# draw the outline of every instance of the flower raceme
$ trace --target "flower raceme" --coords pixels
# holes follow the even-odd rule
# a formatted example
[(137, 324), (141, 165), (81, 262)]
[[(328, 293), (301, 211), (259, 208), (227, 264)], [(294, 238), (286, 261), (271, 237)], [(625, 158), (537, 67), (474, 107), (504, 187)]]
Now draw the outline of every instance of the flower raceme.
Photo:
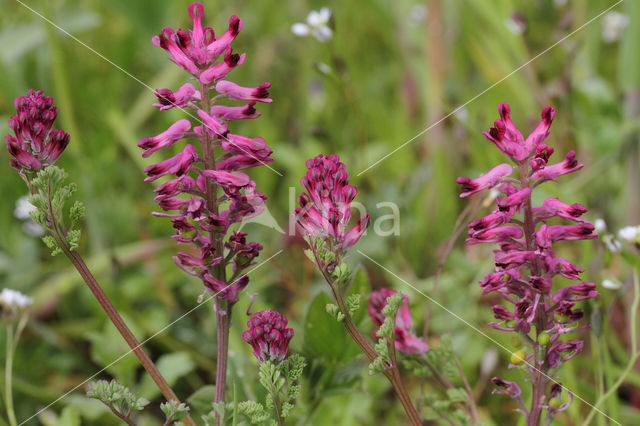
[[(397, 312), (395, 328), (395, 349), (406, 354), (423, 354), (428, 352), (429, 348), (426, 342), (417, 337), (413, 332), (411, 314), (409, 308), (409, 300), (407, 296), (403, 295), (405, 301)], [(379, 327), (384, 323), (385, 316), (382, 312), (387, 303), (387, 298), (397, 292), (393, 290), (384, 288), (373, 292), (369, 296), (368, 312), (374, 323)], [(375, 330), (373, 334), (374, 338), (378, 338)]]
[[(272, 162), (271, 151), (262, 138), (251, 138), (229, 133), (228, 127), (235, 120), (256, 118), (261, 114), (254, 109), (257, 102), (270, 103), (269, 92), (270, 83), (264, 83), (255, 88), (244, 87), (224, 79), (234, 68), (244, 63), (245, 55), (233, 54), (231, 45), (242, 27), (242, 20), (232, 15), (226, 32), (216, 38), (213, 29), (203, 26), (204, 7), (196, 2), (187, 9), (194, 23), (190, 31), (166, 29), (152, 39), (153, 44), (167, 51), (172, 61), (190, 73), (200, 85), (199, 91), (190, 83), (183, 84), (178, 90), (162, 89), (155, 92), (158, 102), (154, 104), (160, 111), (176, 108), (194, 111), (201, 124), (192, 127), (192, 122), (185, 118), (178, 120), (157, 136), (143, 138), (138, 144), (145, 158), (187, 139), (196, 139), (200, 144), (185, 144), (179, 153), (146, 168), (147, 181), (171, 177), (155, 189), (156, 201), (163, 212), (153, 214), (171, 218), (179, 244), (190, 244), (197, 249), (178, 252), (173, 258), (177, 265), (187, 273), (199, 277), (208, 291), (231, 303), (236, 302), (239, 291), (248, 285), (249, 278), (242, 272), (252, 264), (262, 248), (260, 244), (246, 241), (246, 233), (228, 230), (231, 226), (258, 214), (263, 210), (266, 197), (257, 190), (255, 184), (246, 173), (240, 171)], [(216, 101), (223, 98), (248, 102), (242, 106), (216, 105)], [(227, 279), (223, 274), (227, 265), (233, 265), (232, 276)]]
[(319, 237), (327, 243), (331, 252), (338, 254), (344, 253), (358, 241), (365, 231), (369, 223), (370, 216), (365, 214), (361, 217), (353, 228), (347, 232), (346, 228), (351, 217), (351, 203), (358, 192), (354, 186), (349, 185), (349, 179), (344, 165), (336, 154), (327, 156), (321, 154), (316, 157), (307, 161), (306, 165), (308, 169), (306, 176), (302, 178), (301, 183), (307, 192), (303, 192), (298, 199), (300, 207), (293, 210), (297, 225), (305, 237)]
[(51, 130), (58, 113), (58, 109), (54, 104), (54, 99), (43, 95), (42, 91), (35, 91), (31, 89), (26, 96), (16, 98), (14, 104), (17, 111), (16, 116), (9, 118), (9, 126), (15, 135), (6, 135), (6, 141), (9, 152), (13, 158), (10, 159), (11, 166), (20, 171), (37, 171), (46, 166), (54, 164), (69, 143), (69, 134), (57, 129)]
[[(575, 356), (583, 347), (581, 340), (563, 340), (564, 335), (579, 328), (576, 324), (583, 316), (583, 311), (575, 307), (575, 303), (599, 296), (593, 283), (581, 282), (553, 291), (552, 278), (559, 276), (575, 281), (581, 281), (580, 274), (583, 270), (564, 259), (556, 256), (553, 247), (556, 242), (597, 238), (593, 226), (580, 217), (587, 211), (581, 204), (567, 204), (555, 198), (548, 198), (538, 208), (531, 205), (531, 192), (541, 183), (580, 169), (584, 166), (577, 162), (574, 151), (570, 151), (562, 162), (555, 164), (547, 164), (554, 150), (545, 144), (556, 110), (548, 106), (543, 109), (541, 122), (526, 139), (510, 120), (510, 109), (506, 103), (497, 107), (500, 118), (484, 135), (500, 149), (515, 165), (505, 163), (495, 167), (488, 173), (476, 179), (461, 177), (457, 179), (462, 191), (461, 197), (466, 197), (485, 189), (496, 188), (501, 195), (496, 200), (496, 209), (485, 217), (470, 223), (467, 244), (496, 243), (500, 248), (494, 251), (495, 269), (480, 282), (484, 293), (497, 292), (507, 305), (513, 305), (512, 310), (500, 304), (492, 307), (497, 321), (488, 324), (494, 328), (528, 335), (535, 328), (534, 336), (526, 341), (534, 351), (525, 359), (535, 359), (537, 365), (529, 367), (529, 371), (535, 378), (544, 373), (540, 381), (532, 381), (544, 397), (549, 380), (545, 373)], [(500, 389), (496, 391), (519, 399), (520, 393), (517, 384), (494, 378), (494, 382)], [(534, 398), (527, 414), (529, 424), (536, 424), (545, 401)], [(570, 220), (572, 225), (549, 223)], [(517, 169), (518, 178), (510, 177)]]
[(290, 328), (286, 328), (288, 321), (286, 317), (275, 311), (269, 310), (263, 310), (255, 314), (247, 323), (248, 330), (243, 333), (243, 339), (253, 347), (255, 357), (261, 362), (272, 360), (278, 362), (283, 361), (287, 354), (289, 344), (294, 335), (294, 330)]

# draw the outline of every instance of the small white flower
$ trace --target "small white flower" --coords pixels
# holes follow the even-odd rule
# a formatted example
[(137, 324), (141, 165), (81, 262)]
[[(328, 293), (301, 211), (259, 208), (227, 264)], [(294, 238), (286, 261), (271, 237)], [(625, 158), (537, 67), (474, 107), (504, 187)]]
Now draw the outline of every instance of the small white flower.
[(427, 7), (423, 4), (415, 4), (411, 9), (409, 15), (410, 21), (416, 24), (419, 24), (425, 21), (426, 17), (427, 17), (428, 11)]
[(640, 235), (640, 226), (626, 226), (618, 231), (618, 238), (625, 241), (630, 242), (637, 242)]
[(607, 43), (611, 43), (617, 41), (621, 37), (622, 33), (628, 24), (628, 16), (619, 12), (613, 11), (606, 14), (603, 18), (602, 39)]
[(302, 37), (311, 35), (319, 41), (321, 42), (325, 42), (331, 38), (334, 32), (328, 26), (331, 16), (331, 9), (324, 7), (317, 11), (311, 11), (307, 17), (307, 23), (296, 23), (292, 25), (291, 30), (293, 34)]
[(23, 310), (27, 308), (32, 305), (33, 299), (17, 291), (10, 289), (4, 288), (0, 293), (0, 305), (6, 308), (12, 309)]
[(481, 370), (482, 374), (486, 376), (490, 375), (495, 368), (497, 364), (498, 360), (498, 353), (495, 349), (491, 348), (486, 350), (485, 354), (482, 359), (481, 364)]
[(505, 22), (506, 27), (514, 34), (519, 36), (523, 34), (526, 29), (526, 24), (524, 20), (520, 14), (514, 13), (508, 18)]
[(26, 195), (19, 198), (16, 202), (14, 213), (15, 217), (21, 220), (29, 219), (31, 213), (37, 210), (37, 208), (31, 204), (29, 200), (30, 196)]
[(599, 218), (595, 220), (594, 225), (594, 231), (599, 234), (600, 233), (606, 231), (607, 227), (607, 225), (603, 218)]
[(602, 281), (602, 286), (605, 288), (615, 290), (621, 288), (622, 284), (616, 281), (606, 279)]
[(456, 118), (462, 122), (466, 122), (468, 120), (469, 114), (468, 110), (464, 106), (455, 110), (454, 115)]
[(621, 243), (612, 235), (606, 235), (603, 237), (603, 241), (606, 246), (610, 252), (615, 253), (617, 253), (621, 251), (622, 247)]
[(32, 220), (29, 220), (23, 224), (23, 229), (25, 233), (31, 236), (36, 237), (40, 237), (44, 235), (45, 233), (45, 229), (41, 226)]
[(331, 72), (331, 67), (327, 64), (323, 62), (319, 62), (315, 64), (318, 71), (324, 74), (330, 74)]

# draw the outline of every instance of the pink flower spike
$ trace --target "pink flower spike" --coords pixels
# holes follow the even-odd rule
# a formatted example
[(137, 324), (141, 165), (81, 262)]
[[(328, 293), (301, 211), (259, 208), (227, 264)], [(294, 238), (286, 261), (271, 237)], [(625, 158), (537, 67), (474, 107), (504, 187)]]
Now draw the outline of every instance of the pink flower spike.
[(152, 40), (153, 44), (166, 50), (171, 55), (172, 61), (186, 70), (193, 75), (196, 76), (200, 73), (200, 71), (193, 61), (176, 43), (176, 36), (174, 32), (171, 28), (164, 28), (159, 36), (154, 37)]
[(471, 230), (476, 231), (480, 231), (489, 229), (506, 224), (514, 214), (514, 210), (510, 210), (504, 211), (497, 210), (483, 218), (472, 221), (468, 226)]
[(359, 240), (366, 230), (370, 221), (370, 215), (366, 214), (360, 218), (357, 223), (345, 236), (343, 246), (344, 250), (350, 249)]
[(562, 162), (547, 166), (534, 172), (531, 177), (534, 180), (541, 179), (541, 181), (549, 180), (553, 180), (558, 177), (581, 169), (585, 165), (579, 164), (575, 157), (575, 151), (571, 150), (567, 154), (565, 158)]
[(521, 190), (512, 194), (505, 198), (497, 197), (497, 204), (502, 211), (508, 210), (512, 207), (520, 207), (523, 202), (530, 196), (531, 192), (531, 188), (525, 188)]
[(267, 82), (261, 84), (255, 88), (244, 87), (227, 80), (221, 80), (216, 83), (215, 90), (219, 93), (227, 95), (229, 99), (238, 100), (254, 101), (261, 102), (270, 103), (273, 101), (269, 97), (270, 94), (268, 89), (272, 84)]
[(232, 152), (239, 151), (235, 153), (254, 152), (266, 149), (266, 143), (264, 139), (259, 137), (257, 138), (249, 138), (239, 135), (228, 133), (226, 139), (221, 142), (222, 149), (228, 152)]
[(188, 12), (193, 21), (193, 25), (191, 33), (191, 37), (193, 44), (196, 48), (202, 48), (204, 45), (204, 40), (205, 36), (202, 25), (202, 19), (204, 15), (204, 8), (202, 4), (198, 3), (193, 3), (188, 7)]
[(524, 139), (522, 135), (510, 119), (510, 109), (507, 103), (498, 104), (498, 111), (501, 119), (494, 122), (494, 127), (490, 128), (488, 132), (483, 132), (483, 135), (493, 142), (503, 153), (515, 161), (520, 162), (524, 160), (529, 154), (524, 145)]
[(553, 242), (561, 240), (573, 240), (596, 239), (598, 234), (593, 233), (594, 229), (594, 226), (588, 223), (577, 225), (550, 225), (542, 224), (535, 234), (536, 241), (539, 247), (548, 249), (551, 248)]
[(200, 81), (206, 85), (224, 78), (232, 69), (239, 65), (242, 65), (247, 54), (244, 53), (240, 55), (231, 53), (232, 51), (229, 46), (226, 53), (223, 61), (218, 64), (211, 67), (200, 74)]
[(243, 333), (243, 339), (252, 346), (256, 358), (261, 362), (272, 360), (279, 362), (285, 359), (288, 352), (288, 347), (290, 342), (294, 335), (294, 330), (287, 327), (288, 320), (285, 316), (275, 311), (269, 310), (263, 310), (255, 314), (247, 323), (248, 330)]
[(215, 180), (217, 184), (228, 185), (232, 185), (238, 187), (243, 187), (249, 185), (250, 179), (248, 175), (244, 173), (232, 173), (224, 171), (204, 170), (200, 173), (207, 178)]
[(198, 157), (196, 149), (192, 145), (187, 144), (182, 152), (172, 157), (157, 164), (148, 167), (143, 170), (149, 176), (145, 179), (145, 183), (151, 181), (168, 174), (176, 174), (177, 176), (181, 176), (187, 173), (193, 163)]
[(545, 140), (550, 135), (549, 129), (555, 116), (556, 110), (550, 106), (548, 104), (543, 110), (541, 114), (542, 119), (536, 128), (527, 138), (525, 142), (525, 146), (528, 153), (534, 152), (539, 144)]
[(557, 217), (583, 223), (585, 221), (579, 217), (588, 211), (586, 208), (580, 204), (576, 203), (571, 205), (562, 202), (555, 198), (549, 198), (544, 201), (542, 206), (532, 210), (537, 219), (547, 219), (553, 217)]
[(485, 189), (493, 188), (494, 187), (501, 183), (503, 177), (510, 176), (513, 172), (513, 167), (508, 164), (504, 163), (495, 167), (485, 174), (475, 179), (470, 179), (466, 177), (460, 177), (455, 181), (461, 185), (461, 190), (464, 192), (459, 196), (463, 198), (476, 193)]
[(259, 111), (258, 113), (254, 107), (255, 103), (256, 102), (252, 102), (244, 106), (238, 106), (234, 107), (219, 105), (215, 105), (211, 107), (211, 115), (217, 117), (222, 120), (227, 121), (231, 121), (245, 119), (251, 119), (256, 118), (262, 115)]
[(158, 107), (161, 111), (170, 109), (174, 107), (181, 108), (186, 108), (193, 99), (200, 99), (200, 94), (191, 83), (184, 83), (175, 93), (168, 89), (155, 90), (155, 94), (158, 99), (158, 103), (154, 103), (153, 106)]
[(214, 41), (211, 42), (206, 48), (207, 54), (210, 59), (214, 59), (228, 49), (230, 45), (235, 39), (242, 27), (242, 20), (235, 15), (230, 18), (227, 31)]
[(197, 111), (198, 116), (202, 119), (204, 126), (209, 134), (214, 137), (225, 136), (227, 132), (227, 125), (222, 123), (216, 118), (213, 117), (202, 110)]
[(485, 230), (477, 231), (470, 230), (469, 235), (471, 236), (464, 242), (468, 245), (471, 245), (481, 243), (493, 243), (522, 238), (523, 232), (519, 227), (511, 225), (498, 227)]
[(144, 150), (142, 157), (146, 158), (156, 151), (165, 147), (172, 146), (177, 141), (184, 137), (184, 133), (191, 129), (191, 124), (189, 120), (185, 119), (180, 119), (169, 127), (166, 131), (156, 136), (144, 138), (139, 141), (138, 146)]

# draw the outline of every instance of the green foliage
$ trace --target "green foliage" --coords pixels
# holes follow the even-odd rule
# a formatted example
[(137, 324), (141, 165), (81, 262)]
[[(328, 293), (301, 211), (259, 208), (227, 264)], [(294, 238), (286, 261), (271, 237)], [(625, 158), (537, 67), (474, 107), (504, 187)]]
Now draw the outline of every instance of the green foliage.
[(330, 303), (325, 306), (326, 312), (339, 322), (341, 322), (344, 320), (345, 316), (340, 310), (338, 306), (332, 303)]
[[(548, 103), (558, 109), (548, 142), (556, 150), (550, 162), (558, 163), (571, 148), (585, 166), (580, 172), (559, 178), (559, 185), (539, 186), (535, 207), (548, 196), (589, 208), (588, 219), (604, 218), (612, 235), (637, 215), (637, 116), (634, 99), (638, 88), (638, 1), (625, 1), (611, 10), (627, 14), (628, 22), (619, 42), (607, 43), (602, 40), (603, 16), (581, 29), (366, 172), (358, 174), (615, 3), (611, 1), (502, 0), (490, 9), (484, 0), (439, 2), (440, 8), (429, 7), (426, 22), (419, 0), (325, 2), (332, 10), (335, 37), (327, 44), (289, 34), (291, 23), (303, 21), (320, 3), (283, 1), (206, 3), (205, 23), (222, 35), (233, 13), (244, 20), (233, 50), (247, 53), (247, 60), (228, 76), (242, 86), (270, 80), (274, 104), (256, 106), (262, 118), (231, 123), (230, 132), (264, 138), (274, 153), (276, 174), (265, 167), (253, 169), (250, 175), (267, 198), (268, 211), (285, 232), (290, 215), (289, 186), (299, 195), (305, 160), (323, 152), (339, 154), (372, 221), (366, 234), (344, 259), (353, 273), (348, 293), (370, 294), (369, 285), (403, 288), (402, 284), (359, 255), (359, 249), (404, 278), (473, 325), (514, 351), (508, 335), (486, 327), (493, 317), (477, 283), (490, 268), (490, 247), (464, 247), (464, 228), (444, 264), (436, 289), (433, 279), (457, 219), (469, 201), (460, 199), (456, 176), (477, 177), (505, 159), (481, 134), (497, 119), (496, 103), (510, 102), (514, 121), (526, 135), (537, 125), (541, 108)], [(87, 203), (81, 242), (86, 261), (138, 338), (151, 336), (192, 308), (203, 287), (196, 278), (187, 276), (170, 260), (177, 250), (169, 221), (155, 217), (154, 183), (144, 183), (143, 168), (180, 151), (182, 144), (143, 160), (136, 144), (140, 138), (159, 134), (179, 118), (190, 118), (177, 110), (158, 113), (149, 89), (132, 79), (16, 2), (3, 2), (1, 15), (0, 134), (6, 136), (13, 98), (33, 87), (55, 97), (60, 113), (53, 127), (71, 133), (70, 145), (58, 162), (79, 185), (74, 197)], [(0, 281), (33, 297), (38, 320), (27, 329), (16, 354), (16, 413), (24, 420), (58, 397), (79, 377), (88, 377), (129, 351), (117, 334), (106, 336), (106, 318), (69, 264), (28, 233), (13, 215), (16, 200), (26, 194), (25, 185), (9, 165), (6, 150), (0, 168)], [(297, 241), (256, 222), (242, 228), (265, 247), (259, 259), (265, 260), (286, 243), (286, 250), (250, 274), (250, 292), (286, 312), (296, 333), (291, 345), (307, 357), (299, 408), (291, 413), (290, 424), (396, 424), (402, 412), (381, 376), (362, 377), (363, 358), (338, 323), (324, 310), (331, 297), (317, 301), (316, 316), (306, 314), (319, 290), (327, 288), (303, 256)], [(148, 41), (165, 26), (186, 29), (190, 24), (185, 2), (158, 0), (152, 4), (119, 0), (108, 3), (61, 0), (28, 4), (152, 88), (178, 89), (189, 77)], [(626, 244), (621, 255), (610, 253), (601, 241), (562, 244), (557, 253), (587, 270), (583, 279), (599, 284), (606, 277), (622, 284), (620, 289), (597, 287), (602, 296), (594, 304), (578, 302), (586, 318), (601, 316), (600, 327), (578, 331), (586, 347), (561, 370), (562, 383), (593, 404), (620, 376), (630, 359), (629, 328), (620, 324), (628, 316), (632, 294), (630, 267), (637, 263), (637, 249)], [(482, 387), (481, 362), (495, 348), (501, 355), (490, 374), (522, 383), (523, 399), (530, 402), (530, 388), (517, 371), (505, 369), (510, 355), (433, 304), (424, 330), (427, 300), (411, 291), (413, 323), (418, 335), (428, 334), (432, 357), (440, 348), (439, 337), (448, 334), (473, 387), (484, 390), (479, 398), (481, 417), (495, 424), (517, 424), (509, 399), (490, 395), (491, 386)], [(145, 344), (156, 359), (168, 353), (187, 352), (193, 367), (173, 383), (179, 395), (197, 394), (198, 408), (189, 401), (196, 422), (212, 410), (216, 330), (210, 309), (203, 305)], [(242, 295), (233, 312), (230, 350), (240, 400), (263, 398), (263, 389), (252, 371), (255, 362), (241, 337), (248, 298)], [(79, 412), (82, 424), (116, 424), (108, 409), (79, 409), (78, 399), (87, 399), (75, 392), (26, 424), (44, 423), (45, 414), (52, 425)], [(615, 393), (598, 407), (622, 424), (635, 424), (639, 411), (622, 395), (638, 393), (640, 374), (632, 369), (623, 384), (625, 392)], [(106, 371), (140, 395), (143, 376), (132, 353)], [(400, 207), (400, 236), (380, 236), (374, 224), (386, 211), (375, 206), (382, 201), (392, 201)], [(554, 424), (581, 423), (590, 409), (576, 399), (568, 410), (555, 416)], [(412, 398), (418, 396), (427, 367), (410, 368), (402, 358)], [(353, 318), (370, 341), (373, 328), (363, 299)], [(515, 11), (527, 22), (524, 34), (513, 34), (505, 24)], [(440, 354), (432, 359), (454, 383), (457, 369)], [(477, 194), (471, 201), (478, 217), (491, 213)], [(160, 411), (144, 410), (145, 424), (163, 423)], [(34, 221), (46, 227), (46, 216), (36, 211)], [(590, 343), (591, 330), (599, 333)]]
[(245, 401), (238, 404), (239, 411), (246, 415), (252, 424), (259, 424), (263, 423), (274, 424), (280, 423), (278, 416), (283, 420), (290, 416), (301, 389), (298, 381), (306, 365), (305, 358), (297, 354), (292, 354), (280, 363), (269, 361), (260, 362), (258, 376), (260, 383), (267, 392), (264, 404), (254, 401)]
[(40, 170), (29, 182), (33, 193), (29, 200), (37, 210), (31, 213), (31, 218), (38, 224), (48, 231), (49, 235), (44, 236), (43, 240), (53, 256), (63, 251), (62, 244), (71, 252), (78, 247), (81, 236), (79, 225), (85, 213), (84, 205), (76, 200), (67, 213), (71, 223), (68, 228), (65, 224), (64, 206), (71, 196), (77, 191), (76, 183), (64, 184), (68, 175), (60, 168), (56, 166), (50, 166)]
[(137, 397), (126, 387), (114, 380), (108, 381), (104, 380), (100, 380), (89, 384), (86, 394), (88, 397), (98, 399), (110, 408), (118, 413), (124, 418), (129, 419), (131, 415), (134, 411), (142, 411), (149, 402), (146, 398)]
[(190, 408), (186, 404), (171, 400), (160, 405), (161, 410), (166, 418), (165, 424), (169, 424), (171, 422), (176, 422), (185, 417), (189, 414)]
[(392, 362), (389, 352), (389, 342), (393, 342), (395, 338), (395, 326), (397, 311), (404, 302), (404, 296), (400, 293), (395, 293), (386, 298), (386, 304), (382, 312), (385, 316), (385, 320), (376, 332), (376, 336), (379, 338), (374, 347), (378, 356), (374, 361), (369, 364), (369, 375), (379, 373), (389, 368)]

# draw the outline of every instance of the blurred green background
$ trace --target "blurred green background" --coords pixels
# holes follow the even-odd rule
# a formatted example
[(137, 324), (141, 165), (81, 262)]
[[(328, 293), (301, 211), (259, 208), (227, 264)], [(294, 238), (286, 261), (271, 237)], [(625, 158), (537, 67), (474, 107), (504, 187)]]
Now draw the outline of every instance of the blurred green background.
[[(248, 54), (244, 65), (230, 73), (230, 80), (247, 87), (271, 81), (273, 104), (257, 106), (262, 118), (232, 124), (233, 132), (264, 137), (274, 152), (276, 174), (263, 166), (251, 172), (275, 222), (287, 232), (293, 186), (298, 195), (306, 159), (321, 153), (339, 153), (359, 191), (358, 198), (375, 220), (391, 211), (376, 204), (391, 201), (400, 207), (400, 234), (382, 237), (370, 231), (357, 247), (511, 349), (510, 337), (489, 329), (491, 297), (481, 297), (477, 281), (492, 267), (490, 247), (463, 247), (464, 230), (446, 260), (436, 287), (434, 278), (466, 201), (458, 199), (457, 176), (477, 176), (505, 159), (481, 134), (497, 119), (496, 104), (508, 101), (515, 122), (525, 135), (537, 125), (541, 109), (549, 103), (558, 110), (548, 144), (556, 148), (555, 161), (574, 148), (585, 169), (539, 188), (537, 202), (549, 195), (587, 206), (589, 219), (604, 218), (612, 231), (640, 221), (639, 178), (640, 78), (640, 1), (627, 0), (612, 10), (626, 16), (626, 26), (616, 27), (612, 17), (600, 17), (477, 98), (365, 173), (358, 173), (480, 93), (615, 3), (609, 0), (479, 0), (253, 1), (205, 2), (206, 22), (220, 34), (233, 13), (245, 21), (233, 49)], [(71, 134), (71, 143), (59, 163), (79, 185), (78, 197), (88, 206), (81, 251), (95, 274), (140, 340), (152, 335), (195, 306), (202, 287), (198, 280), (182, 273), (170, 259), (175, 249), (168, 220), (154, 217), (153, 186), (143, 182), (142, 169), (152, 161), (143, 160), (135, 143), (142, 137), (158, 134), (183, 115), (180, 111), (157, 112), (154, 94), (137, 79), (154, 88), (179, 88), (188, 75), (167, 60), (166, 52), (151, 45), (151, 37), (165, 27), (188, 28), (187, 1), (96, 1), (28, 0), (28, 5), (119, 66), (120, 70), (15, 1), (0, 0), (0, 134), (7, 134), (14, 98), (35, 87), (54, 97), (61, 112), (56, 125)], [(2, 149), (0, 156), (0, 284), (35, 297), (33, 317), (17, 350), (14, 369), (17, 419), (27, 418), (119, 357), (128, 349), (65, 258), (51, 258), (41, 241), (24, 230), (24, 222), (14, 217), (15, 202), (27, 192)], [(397, 424), (403, 416), (383, 378), (367, 376), (364, 360), (353, 358), (352, 342), (341, 341), (341, 334), (310, 330), (304, 325), (311, 299), (326, 287), (302, 252), (300, 241), (261, 224), (247, 224), (243, 230), (266, 247), (260, 259), (284, 251), (252, 274), (251, 284), (233, 313), (231, 376), (242, 396), (256, 396), (256, 365), (248, 345), (241, 341), (250, 293), (259, 293), (253, 309), (276, 308), (287, 315), (297, 334), (291, 346), (312, 358), (298, 415), (302, 424)], [(602, 326), (581, 332), (587, 349), (562, 369), (560, 380), (588, 402), (597, 400), (600, 364), (606, 385), (613, 383), (628, 360), (629, 343), (626, 313), (630, 301), (629, 270), (598, 241), (566, 245), (564, 256), (585, 268), (585, 280), (615, 279), (623, 284), (621, 290), (601, 289), (602, 297), (586, 309)], [(521, 372), (505, 370), (510, 355), (353, 251), (350, 262), (361, 265), (373, 288), (387, 285), (410, 295), (416, 328), (435, 347), (441, 334), (451, 334), (459, 358), (477, 393), (483, 418), (498, 425), (521, 421), (510, 398), (490, 394), (489, 378), (496, 374), (522, 382)], [(208, 303), (153, 338), (146, 346), (183, 399), (215, 381), (215, 318)], [(80, 388), (31, 420), (28, 424), (115, 424), (116, 419)], [(158, 394), (131, 354), (96, 377), (117, 379), (155, 403), (142, 416), (139, 424), (160, 424)], [(625, 425), (640, 419), (640, 371), (636, 370), (602, 409)], [(332, 9), (333, 38), (325, 43), (293, 35), (289, 27), (323, 5)], [(555, 423), (579, 425), (590, 409), (578, 400)], [(415, 397), (424, 390), (419, 380), (409, 380)], [(476, 206), (475, 217), (489, 211), (486, 206)], [(489, 364), (491, 354), (499, 357), (494, 371)], [(206, 407), (207, 389), (197, 396)], [(605, 424), (602, 415), (593, 424)]]

